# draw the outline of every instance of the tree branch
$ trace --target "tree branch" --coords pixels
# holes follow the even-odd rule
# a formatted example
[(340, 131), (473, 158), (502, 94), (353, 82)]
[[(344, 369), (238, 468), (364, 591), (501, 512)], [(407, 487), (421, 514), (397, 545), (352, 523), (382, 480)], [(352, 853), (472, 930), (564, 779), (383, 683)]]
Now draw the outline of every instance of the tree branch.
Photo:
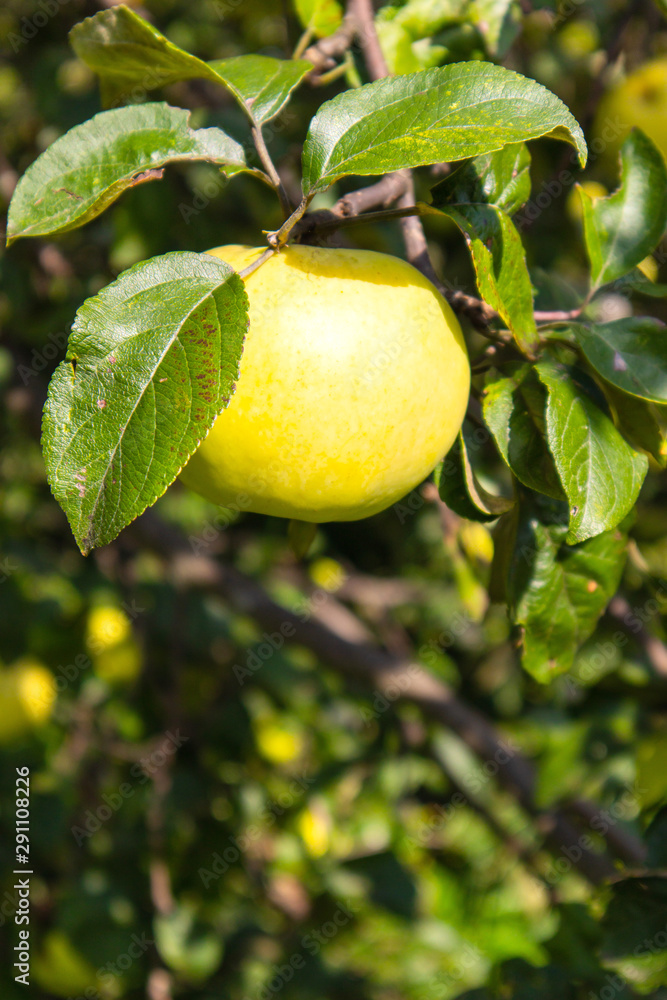
[(561, 812), (541, 810), (535, 803), (535, 773), (532, 763), (506, 741), (483, 715), (460, 699), (450, 687), (430, 674), (414, 660), (392, 655), (369, 643), (351, 642), (317, 620), (315, 615), (297, 615), (275, 603), (260, 585), (234, 568), (205, 557), (193, 555), (185, 538), (149, 511), (136, 522), (142, 542), (169, 560), (168, 574), (176, 588), (197, 587), (215, 590), (238, 612), (253, 617), (263, 629), (289, 635), (289, 641), (310, 648), (319, 659), (341, 674), (372, 689), (383, 704), (410, 703), (417, 705), (426, 715), (455, 732), (495, 774), (499, 783), (516, 797), (557, 855), (575, 845), (581, 853), (574, 866), (593, 883), (602, 882), (616, 870), (609, 856), (596, 853), (583, 845), (581, 831)]

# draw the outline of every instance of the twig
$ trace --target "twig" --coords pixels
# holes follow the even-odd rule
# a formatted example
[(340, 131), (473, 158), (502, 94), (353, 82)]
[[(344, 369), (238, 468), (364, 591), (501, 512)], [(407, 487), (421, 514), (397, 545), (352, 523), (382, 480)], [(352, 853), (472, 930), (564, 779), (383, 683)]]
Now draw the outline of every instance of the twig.
[(380, 207), (386, 208), (400, 197), (405, 188), (405, 179), (400, 174), (387, 174), (378, 182), (345, 195), (330, 209), (306, 214), (293, 228), (291, 237), (305, 242), (310, 235), (316, 233), (320, 227), (334, 229), (340, 220), (352, 219), (369, 210)]
[(347, 16), (338, 30), (332, 35), (319, 41), (305, 50), (302, 57), (313, 64), (314, 70), (309, 76), (312, 81), (317, 83), (317, 75), (332, 69), (336, 66), (336, 59), (342, 57), (349, 48), (354, 37), (354, 27), (352, 19)]
[(349, 12), (355, 24), (356, 33), (359, 40), (369, 74), (372, 80), (377, 80), (389, 75), (389, 71), (381, 49), (374, 23), (374, 10), (371, 0), (350, 0), (348, 7)]
[(252, 126), (252, 136), (258, 154), (263, 167), (270, 179), (273, 186), (278, 194), (285, 219), (289, 217), (293, 210), (292, 206), (286, 192), (276, 168), (272, 160), (265, 142), (261, 125), (257, 124)]
[(557, 854), (576, 844), (582, 850), (575, 867), (593, 883), (601, 882), (615, 871), (612, 860), (581, 845), (581, 832), (563, 813), (542, 811), (535, 803), (535, 773), (532, 763), (515, 748), (508, 746), (490, 722), (474, 708), (462, 701), (450, 687), (430, 674), (414, 660), (392, 655), (372, 644), (350, 642), (311, 616), (308, 621), (275, 603), (260, 585), (234, 568), (201, 556), (193, 556), (185, 538), (158, 519), (150, 510), (137, 523), (143, 543), (169, 559), (169, 574), (176, 587), (201, 587), (215, 590), (239, 612), (253, 617), (264, 630), (275, 631), (289, 626), (290, 641), (311, 649), (320, 660), (342, 674), (373, 689), (390, 703), (408, 702), (416, 705), (427, 715), (453, 731), (485, 762), (492, 763), (500, 784), (513, 794), (535, 821), (537, 827)]
[(272, 247), (268, 247), (260, 256), (258, 259), (249, 265), (238, 274), (243, 280), (251, 274), (269, 259), (277, 251)]

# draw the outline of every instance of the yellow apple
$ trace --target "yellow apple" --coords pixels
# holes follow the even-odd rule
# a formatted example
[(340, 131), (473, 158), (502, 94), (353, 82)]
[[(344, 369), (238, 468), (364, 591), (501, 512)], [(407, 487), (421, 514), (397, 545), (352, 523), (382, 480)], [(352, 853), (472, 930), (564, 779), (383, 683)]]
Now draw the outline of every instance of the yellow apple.
[(632, 127), (639, 127), (655, 144), (667, 160), (667, 58), (662, 57), (647, 62), (611, 88), (600, 103), (594, 127), (595, 137), (591, 147), (593, 152), (608, 159), (616, 154)]
[(86, 645), (93, 658), (94, 670), (99, 678), (110, 685), (130, 683), (140, 674), (142, 663), (141, 649), (133, 635), (130, 619), (123, 610), (110, 603), (94, 607), (89, 614), (86, 630)]
[[(182, 482), (208, 499), (224, 506), (312, 522), (355, 520), (384, 510), (420, 483), (452, 445), (466, 412), (470, 379), (469, 363), (459, 324), (445, 300), (421, 273), (401, 259), (370, 251), (296, 246), (285, 247), (244, 280), (249, 300), (250, 325), (241, 362), (241, 376), (235, 394), (181, 474)], [(230, 245), (209, 251), (239, 271), (257, 259), (262, 249)]]
[(40, 662), (30, 657), (24, 657), (8, 668), (0, 668), (0, 743), (9, 743), (44, 724), (50, 717), (56, 695), (55, 679), (50, 670)]

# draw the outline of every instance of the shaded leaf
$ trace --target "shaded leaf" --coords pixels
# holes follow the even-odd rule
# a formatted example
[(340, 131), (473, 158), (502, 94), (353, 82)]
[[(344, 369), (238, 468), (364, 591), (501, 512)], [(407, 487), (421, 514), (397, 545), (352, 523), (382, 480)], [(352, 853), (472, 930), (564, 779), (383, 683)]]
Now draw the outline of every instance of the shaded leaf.
[(484, 203), (493, 205), (511, 215), (515, 214), (525, 203), (530, 196), (531, 185), (530, 172), (531, 157), (526, 144), (509, 144), (502, 149), (478, 156), (456, 168), (432, 189), (432, 203), (438, 207), (450, 204), (467, 203)]
[(171, 253), (136, 265), (80, 307), (70, 336), (66, 361), (60, 364), (51, 381), (44, 413), (43, 447), (48, 477), (53, 493), (64, 509), (81, 550), (85, 553), (95, 546), (106, 544), (165, 491), (191, 456), (233, 394), (247, 323), (247, 300), (241, 279), (224, 263), (206, 254)]
[(612, 898), (602, 920), (603, 937), (602, 950), (606, 957), (638, 956), (665, 951), (667, 946), (667, 937), (665, 933), (667, 906), (667, 878), (649, 876), (638, 878), (628, 878), (614, 884)]
[(445, 459), (435, 470), (435, 481), (442, 499), (459, 516), (478, 521), (488, 521), (495, 520), (514, 505), (514, 500), (489, 494), (478, 482), (471, 467), (466, 440), (461, 431)]
[(614, 289), (623, 294), (635, 293), (652, 298), (662, 298), (667, 297), (667, 284), (652, 281), (637, 268), (632, 270), (614, 285)]
[[(568, 529), (565, 524), (556, 523), (557, 511), (549, 520), (535, 504), (522, 503), (513, 558), (509, 569), (508, 594), (511, 618), (523, 628), (522, 663), (525, 669), (541, 683), (548, 682), (571, 667), (577, 649), (592, 633), (600, 616), (617, 589), (625, 561), (626, 537), (620, 530), (609, 531), (574, 546), (565, 544)], [(567, 516), (563, 508), (563, 520)]]
[(623, 438), (612, 422), (574, 378), (572, 369), (550, 362), (540, 362), (535, 367), (548, 392), (546, 412), (547, 441), (562, 485), (570, 506), (570, 519), (567, 540), (570, 544), (582, 541), (614, 527), (622, 520), (634, 505), (648, 468), (648, 461), (645, 455), (635, 452)]
[(667, 406), (661, 406), (628, 394), (605, 382), (603, 387), (606, 397), (615, 412), (617, 426), (632, 445), (648, 452), (662, 468), (667, 466)]
[(311, 122), (303, 153), (304, 193), (308, 198), (347, 174), (370, 175), (438, 162), (463, 159), (499, 149), (506, 145), (547, 135), (570, 142), (577, 149), (581, 163), (586, 161), (586, 147), (580, 127), (562, 102), (541, 85), (499, 66), (472, 61), (381, 80), (341, 94), (323, 105)]
[(224, 86), (231, 91), (253, 122), (260, 124), (268, 121), (277, 114), (303, 76), (312, 69), (312, 64), (304, 60), (280, 60), (265, 56), (249, 55), (206, 63), (175, 45), (150, 24), (126, 6), (120, 5), (99, 12), (76, 25), (70, 33), (70, 42), (78, 56), (100, 76), (103, 103), (107, 106), (137, 101), (137, 90), (142, 93), (182, 80), (201, 78)]
[(478, 157), (460, 167), (432, 190), (433, 208), (449, 216), (463, 232), (473, 260), (479, 291), (483, 299), (497, 311), (512, 331), (519, 346), (529, 354), (537, 347), (537, 331), (533, 313), (532, 290), (521, 239), (507, 212), (518, 210), (530, 194), (529, 155), (524, 144), (514, 144), (502, 150)]
[(497, 377), (485, 387), (483, 402), (484, 419), (493, 435), (502, 457), (520, 482), (539, 493), (561, 500), (566, 499), (545, 439), (547, 435), (545, 420), (547, 393), (530, 366), (522, 365), (510, 377)]
[(191, 130), (188, 125), (190, 112), (162, 103), (154, 103), (102, 112), (63, 135), (32, 163), (17, 185), (9, 208), (7, 244), (20, 237), (62, 232), (78, 227), (96, 217), (128, 188), (144, 180), (158, 176), (161, 168), (172, 162), (202, 160), (243, 169), (246, 165), (243, 148), (218, 128)]
[(574, 327), (578, 341), (590, 363), (606, 380), (629, 394), (660, 403), (667, 403), (667, 329), (662, 321), (649, 317), (628, 317), (603, 324), (589, 326), (579, 325)]
[(621, 186), (617, 191), (606, 197), (593, 199), (583, 188), (578, 187), (582, 202), (585, 240), (591, 265), (591, 277), (593, 288), (597, 288), (624, 275), (643, 260), (656, 246), (664, 233), (667, 222), (667, 168), (661, 154), (650, 139), (638, 129), (634, 129), (623, 144)]
[(648, 849), (646, 863), (649, 868), (660, 868), (667, 869), (667, 806), (663, 806), (657, 813), (651, 822), (645, 834), (645, 838)]
[(521, 30), (522, 19), (521, 8), (515, 0), (477, 0), (471, 8), (472, 20), (483, 38), (486, 50), (491, 56), (503, 58), (510, 48)]

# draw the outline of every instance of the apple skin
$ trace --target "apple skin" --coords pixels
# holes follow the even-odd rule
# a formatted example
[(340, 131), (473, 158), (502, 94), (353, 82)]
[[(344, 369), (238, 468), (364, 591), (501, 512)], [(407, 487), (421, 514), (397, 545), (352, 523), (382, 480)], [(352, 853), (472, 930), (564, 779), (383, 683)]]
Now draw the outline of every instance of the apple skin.
[[(229, 404), (180, 475), (184, 484), (219, 505), (310, 522), (356, 520), (386, 509), (420, 483), (450, 448), (463, 421), (469, 394), (470, 368), (460, 326), (448, 304), (423, 275), (401, 259), (370, 251), (299, 246), (286, 247), (246, 278), (250, 323), (241, 361), (241, 378)], [(258, 258), (261, 249), (229, 245), (209, 251), (239, 271)]]
[(615, 160), (622, 143), (633, 127), (639, 127), (654, 143), (667, 161), (667, 58), (661, 57), (647, 62), (610, 89), (600, 103), (594, 126), (595, 142), (600, 148), (592, 147), (593, 151), (599, 153), (608, 164)]

